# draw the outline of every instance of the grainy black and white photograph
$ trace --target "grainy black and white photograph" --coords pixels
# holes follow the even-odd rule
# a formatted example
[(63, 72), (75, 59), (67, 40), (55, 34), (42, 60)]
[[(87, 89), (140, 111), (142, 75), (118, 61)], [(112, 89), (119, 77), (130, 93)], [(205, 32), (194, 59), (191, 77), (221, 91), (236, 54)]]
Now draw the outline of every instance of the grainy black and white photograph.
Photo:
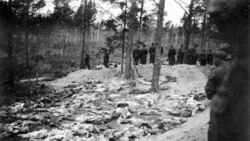
[(0, 0), (0, 141), (7, 141), (250, 141), (250, 82), (250, 0)]

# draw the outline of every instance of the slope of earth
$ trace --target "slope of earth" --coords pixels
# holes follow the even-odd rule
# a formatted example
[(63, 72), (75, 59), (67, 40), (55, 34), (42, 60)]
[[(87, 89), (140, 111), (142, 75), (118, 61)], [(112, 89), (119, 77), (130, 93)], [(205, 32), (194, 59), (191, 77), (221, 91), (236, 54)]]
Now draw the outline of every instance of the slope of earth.
[(161, 92), (158, 94), (150, 92), (152, 72), (153, 66), (148, 65), (144, 66), (139, 66), (133, 69), (134, 80), (128, 81), (123, 80), (118, 68), (97, 70), (80, 70), (69, 74), (67, 77), (50, 82), (40, 82), (50, 86), (55, 89), (49, 94), (43, 96), (34, 101), (25, 100), (10, 106), (3, 107), (0, 109), (7, 112), (0, 113), (3, 116), (9, 115), (16, 119), (7, 124), (2, 124), (1, 136), (7, 138), (14, 135), (19, 136), (23, 139), (36, 140), (62, 140), (67, 141), (73, 140), (94, 141), (98, 140), (102, 141), (115, 140), (127, 141), (149, 136), (162, 134), (172, 131), (187, 121), (192, 117), (206, 109), (207, 105), (206, 97), (204, 93), (204, 86), (206, 82), (206, 76), (203, 72), (207, 68), (199, 68), (196, 66), (185, 65), (169, 66), (162, 66), (160, 80), (160, 86)]

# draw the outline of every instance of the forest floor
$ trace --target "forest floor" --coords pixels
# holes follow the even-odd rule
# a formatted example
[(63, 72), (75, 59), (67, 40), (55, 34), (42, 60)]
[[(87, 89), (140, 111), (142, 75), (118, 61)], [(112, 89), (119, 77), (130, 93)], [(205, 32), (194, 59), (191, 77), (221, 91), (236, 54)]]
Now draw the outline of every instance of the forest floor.
[(171, 66), (163, 65), (161, 70), (160, 81), (160, 86), (161, 92), (158, 94), (150, 92), (152, 72), (153, 65), (137, 66), (140, 76), (134, 70), (134, 80), (128, 81), (123, 80), (119, 72), (119, 68), (115, 68), (96, 70), (80, 70), (69, 74), (63, 78), (47, 82), (40, 80), (37, 87), (41, 89), (49, 89), (49, 91), (44, 92), (34, 100), (25, 100), (17, 102), (10, 106), (3, 106), (0, 113), (1, 121), (6, 121), (1, 124), (0, 139), (9, 140), (13, 138), (20, 140), (57, 140), (102, 141), (119, 140), (123, 141), (136, 140), (171, 140), (175, 141), (184, 140), (190, 140), (205, 141), (208, 119), (208, 103), (204, 91), (204, 87), (207, 80), (207, 75), (211, 68), (210, 66), (205, 67), (201, 67), (186, 65), (181, 65)]

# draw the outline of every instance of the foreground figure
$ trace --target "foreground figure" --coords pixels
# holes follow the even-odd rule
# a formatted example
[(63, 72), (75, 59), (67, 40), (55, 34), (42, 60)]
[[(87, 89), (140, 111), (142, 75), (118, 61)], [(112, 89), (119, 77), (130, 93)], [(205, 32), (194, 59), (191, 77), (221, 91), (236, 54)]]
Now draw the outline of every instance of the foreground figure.
[(250, 132), (249, 127), (250, 123), (249, 96), (250, 88), (249, 77), (250, 73), (249, 58), (249, 28), (249, 16), (250, 0), (210, 0), (208, 10), (210, 14), (212, 22), (217, 26), (219, 32), (226, 42), (233, 46), (232, 52), (233, 60), (231, 67), (225, 77), (221, 86), (216, 93), (216, 95), (212, 98), (211, 109), (211, 113), (216, 114), (216, 121), (218, 121), (215, 126), (218, 133), (218, 137), (210, 140), (213, 141), (250, 141)]
[[(227, 55), (224, 51), (218, 51), (214, 53), (214, 62), (215, 68), (211, 70), (211, 71), (209, 75), (207, 83), (205, 87), (205, 91), (208, 99), (211, 100), (214, 96), (218, 90), (221, 85), (222, 81), (223, 81), (224, 77), (229, 69), (229, 65), (228, 64), (225, 60)], [(218, 126), (217, 128), (218, 123), (217, 118), (217, 114), (212, 111), (211, 111), (210, 115), (210, 119), (208, 133), (208, 141), (216, 141), (218, 137)]]

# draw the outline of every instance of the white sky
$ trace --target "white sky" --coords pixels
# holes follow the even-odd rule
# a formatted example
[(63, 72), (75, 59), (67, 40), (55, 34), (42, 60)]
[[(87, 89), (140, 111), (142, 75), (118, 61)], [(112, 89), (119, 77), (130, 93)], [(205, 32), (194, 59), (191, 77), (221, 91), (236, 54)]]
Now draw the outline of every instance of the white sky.
[[(168, 14), (168, 15), (165, 20), (171, 20), (174, 25), (178, 25), (180, 24), (180, 20), (182, 17), (184, 13), (184, 10), (174, 1), (176, 0), (166, 0), (165, 5), (165, 10)], [(120, 12), (120, 11), (114, 8), (112, 8), (110, 4), (104, 3), (100, 1), (102, 0), (95, 0), (97, 4), (98, 10), (98, 11), (104, 9), (111, 12), (106, 14), (101, 14), (98, 12), (99, 13), (97, 16), (97, 21), (101, 21), (105, 19), (105, 20), (109, 18), (111, 14), (110, 13), (111, 13), (115, 16), (117, 16)], [(45, 0), (46, 2), (46, 6), (42, 11), (46, 13), (48, 10), (53, 11), (53, 8), (54, 6), (52, 2), (54, 1), (52, 0)], [(145, 0), (145, 9), (148, 10), (152, 9), (154, 7), (154, 3), (153, 0)], [(81, 0), (72, 0), (72, 3), (71, 1), (70, 5), (75, 11), (78, 8), (81, 2)], [(181, 0), (189, 4), (190, 2), (190, 0)], [(157, 2), (160, 0), (156, 0)]]

